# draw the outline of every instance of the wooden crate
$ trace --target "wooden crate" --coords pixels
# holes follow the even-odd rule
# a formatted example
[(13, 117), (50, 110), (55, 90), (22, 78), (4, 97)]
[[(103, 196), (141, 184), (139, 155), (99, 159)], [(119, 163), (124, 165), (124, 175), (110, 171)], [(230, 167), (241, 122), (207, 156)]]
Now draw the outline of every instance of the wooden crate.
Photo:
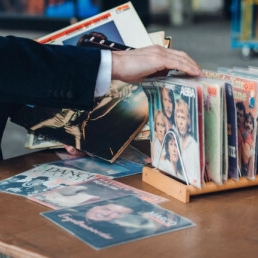
[(246, 187), (254, 186), (258, 186), (258, 175), (254, 180), (250, 180), (246, 178), (242, 177), (238, 181), (231, 179), (224, 183), (220, 185), (216, 184), (217, 183), (209, 182), (204, 184), (201, 189), (199, 189), (191, 185), (186, 185), (175, 180), (163, 173), (157, 169), (152, 167), (144, 166), (142, 173), (142, 180), (147, 183), (160, 190), (171, 196), (184, 203), (190, 203), (190, 196), (198, 195), (228, 190)]

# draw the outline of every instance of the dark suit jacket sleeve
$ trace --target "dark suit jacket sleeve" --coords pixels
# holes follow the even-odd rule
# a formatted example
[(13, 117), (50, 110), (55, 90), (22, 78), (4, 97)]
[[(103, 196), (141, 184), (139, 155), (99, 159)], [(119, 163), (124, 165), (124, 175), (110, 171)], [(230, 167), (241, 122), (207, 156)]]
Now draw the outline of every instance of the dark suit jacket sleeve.
[(94, 92), (97, 75), (100, 62), (100, 50), (73, 46), (43, 45), (32, 40), (10, 36), (6, 37), (0, 37), (0, 101), (24, 104), (28, 104), (54, 107), (86, 109), (91, 109), (93, 105)]

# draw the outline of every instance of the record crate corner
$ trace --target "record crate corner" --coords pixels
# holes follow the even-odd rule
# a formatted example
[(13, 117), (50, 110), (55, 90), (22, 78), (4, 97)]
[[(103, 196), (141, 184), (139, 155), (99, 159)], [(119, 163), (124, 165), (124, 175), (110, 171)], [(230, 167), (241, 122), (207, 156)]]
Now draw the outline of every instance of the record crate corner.
[(208, 182), (204, 184), (201, 189), (199, 189), (191, 185), (186, 185), (172, 178), (153, 167), (149, 166), (145, 166), (142, 171), (142, 178), (143, 182), (147, 183), (150, 185), (167, 194), (184, 203), (190, 203), (190, 197), (193, 196), (210, 193), (235, 189), (254, 186), (258, 185), (258, 176), (256, 176), (254, 180), (252, 180), (242, 177), (238, 181), (230, 179), (223, 183), (224, 184), (219, 185), (213, 182)]

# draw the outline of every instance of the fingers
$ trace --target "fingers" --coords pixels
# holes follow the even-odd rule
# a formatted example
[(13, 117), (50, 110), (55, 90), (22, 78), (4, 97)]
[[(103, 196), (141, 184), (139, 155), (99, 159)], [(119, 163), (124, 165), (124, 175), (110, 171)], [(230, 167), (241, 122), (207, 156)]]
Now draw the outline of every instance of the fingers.
[(158, 59), (159, 65), (159, 71), (166, 70), (164, 69), (171, 70), (173, 69), (181, 71), (193, 76), (199, 76), (203, 73), (200, 67), (189, 55), (182, 51), (172, 49), (168, 49), (161, 47), (157, 46), (159, 52), (157, 54), (158, 56), (154, 59), (156, 59), (156, 63)]
[(201, 68), (200, 67), (195, 60), (192, 59), (188, 54), (183, 51), (162, 47), (158, 45), (153, 45), (147, 47), (126, 51), (126, 54), (130, 55), (141, 62), (149, 62), (149, 65), (155, 65), (159, 67), (159, 71), (163, 69), (176, 69), (181, 70), (179, 69), (182, 65), (184, 66), (188, 66), (194, 70), (197, 70), (197, 73), (201, 72)]
[(193, 76), (201, 76), (203, 73), (201, 67), (190, 57), (185, 53), (180, 51), (179, 54), (179, 62), (177, 66), (177, 69), (186, 73)]
[(68, 153), (72, 155), (77, 157), (84, 156), (85, 156), (85, 152), (84, 154), (83, 152), (76, 149), (72, 146), (64, 145), (64, 147)]
[(157, 45), (154, 45), (143, 48), (141, 48), (128, 51), (112, 51), (112, 79), (120, 80), (128, 83), (132, 83), (139, 82), (150, 76), (169, 70), (178, 70), (192, 76), (199, 76), (203, 75), (202, 71), (200, 67), (189, 55), (182, 51), (172, 49), (168, 49)]

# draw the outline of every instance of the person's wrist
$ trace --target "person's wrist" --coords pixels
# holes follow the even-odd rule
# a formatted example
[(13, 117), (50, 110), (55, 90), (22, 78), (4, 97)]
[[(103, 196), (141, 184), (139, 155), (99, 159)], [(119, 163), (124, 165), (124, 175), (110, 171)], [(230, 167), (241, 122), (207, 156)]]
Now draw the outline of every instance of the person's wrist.
[(108, 91), (110, 87), (111, 83), (111, 79), (112, 61), (112, 56), (111, 51), (107, 50), (101, 50), (101, 60), (99, 68), (98, 76), (97, 76), (94, 94), (94, 97), (101, 97), (105, 95)]

